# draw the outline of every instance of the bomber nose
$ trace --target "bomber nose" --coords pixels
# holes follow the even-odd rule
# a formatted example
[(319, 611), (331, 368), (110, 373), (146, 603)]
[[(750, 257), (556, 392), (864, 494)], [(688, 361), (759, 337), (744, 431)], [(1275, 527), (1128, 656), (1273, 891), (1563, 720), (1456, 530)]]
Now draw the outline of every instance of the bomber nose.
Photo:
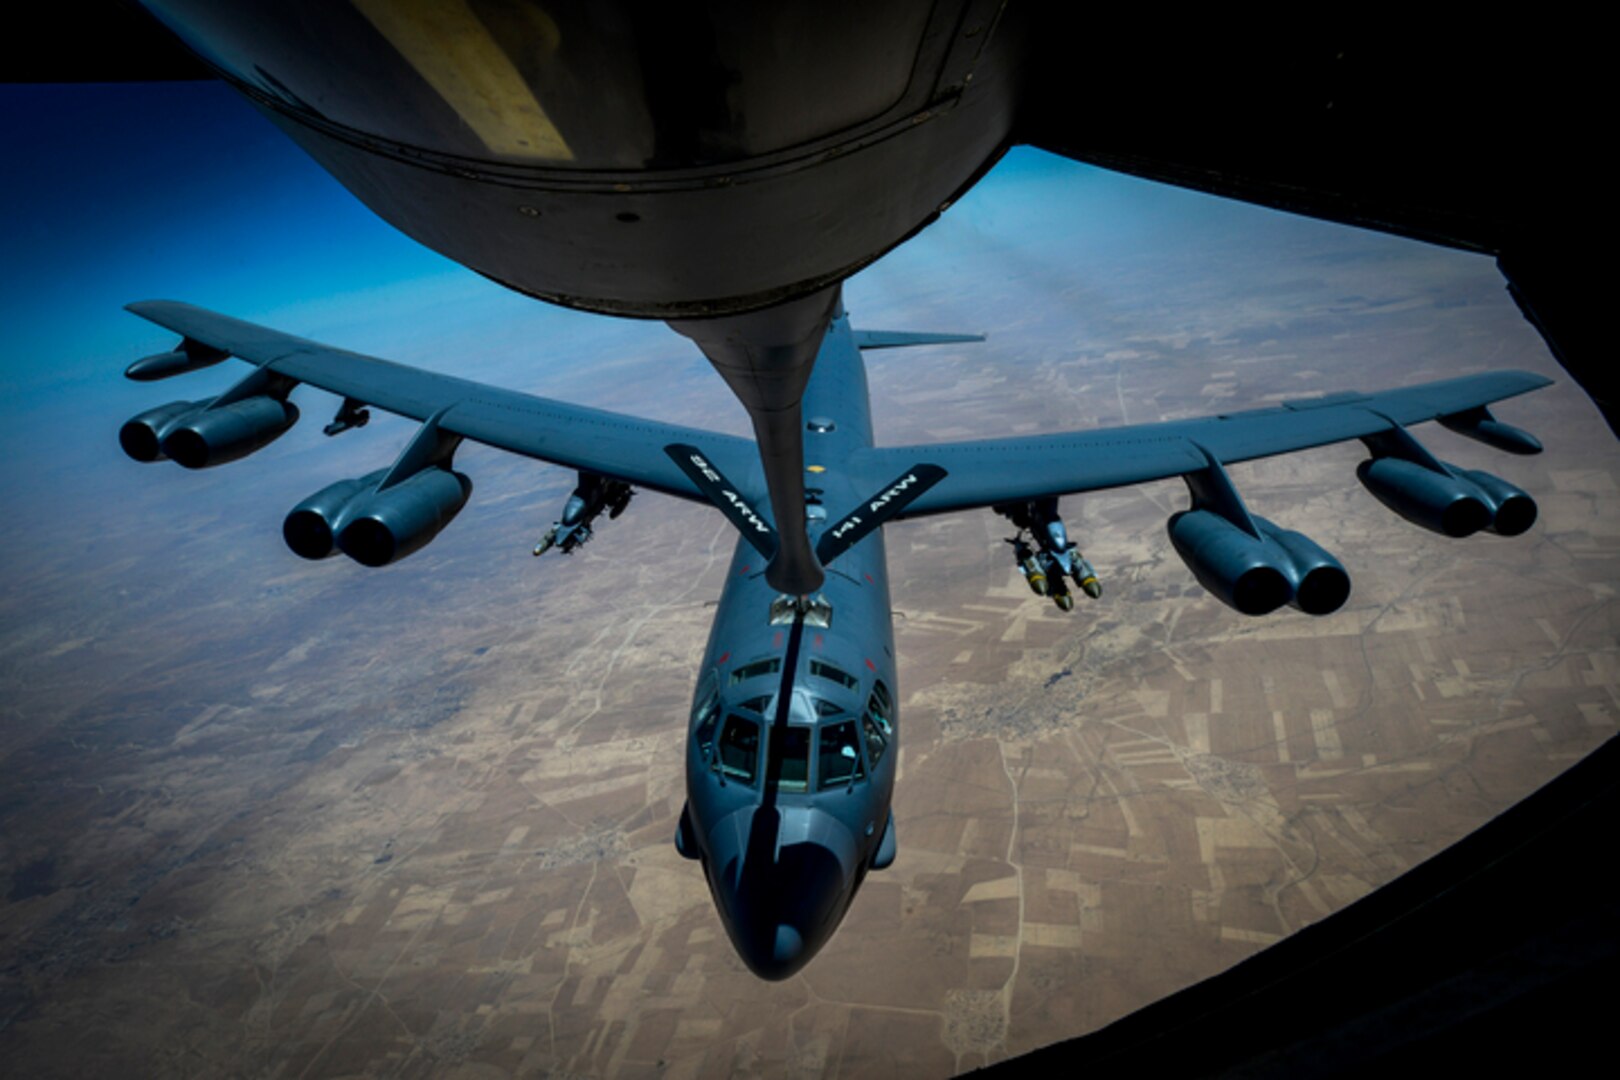
[(784, 923), (777, 925), (768, 966), (786, 971), (797, 970), (797, 961), (805, 953), (803, 936), (794, 926)]
[(721, 822), (710, 837), (711, 883), (724, 925), (740, 957), (755, 974), (767, 980), (785, 979), (803, 968), (831, 936), (849, 901), (855, 850), (852, 834), (831, 816), (810, 809), (762, 807), (737, 812)]
[(763, 880), (764, 876), (745, 873), (743, 882), (733, 891), (728, 930), (734, 946), (746, 965), (761, 978), (774, 981), (788, 978), (806, 965), (830, 937), (844, 908), (845, 891), (842, 876), (830, 861), (814, 857), (825, 852), (817, 852), (808, 860), (823, 864), (807, 872), (787, 872), (775, 880)]

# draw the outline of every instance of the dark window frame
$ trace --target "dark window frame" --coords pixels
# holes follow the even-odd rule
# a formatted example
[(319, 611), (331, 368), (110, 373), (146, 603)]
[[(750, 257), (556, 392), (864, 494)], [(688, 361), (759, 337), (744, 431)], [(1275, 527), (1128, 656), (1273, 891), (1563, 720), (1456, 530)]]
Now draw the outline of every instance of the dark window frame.
[[(712, 767), (726, 782), (736, 782), (751, 788), (756, 786), (760, 770), (761, 723), (754, 719), (734, 712), (728, 713), (715, 744), (716, 748), (713, 758)], [(745, 774), (741, 770), (741, 765), (734, 765), (726, 760), (727, 738), (736, 725), (745, 725), (753, 731), (753, 744), (749, 771)]]
[[(863, 745), (871, 764), (871, 768), (875, 771), (887, 754), (890, 736), (874, 719), (870, 711), (863, 711), (861, 718), (861, 734)], [(876, 753), (871, 753), (874, 736), (879, 748)]]
[[(816, 747), (817, 770), (816, 787), (817, 792), (844, 787), (849, 787), (866, 780), (872, 770), (865, 758), (861, 726), (853, 716), (843, 720), (819, 726)], [(828, 757), (825, 748), (831, 736), (841, 728), (848, 728), (852, 736), (844, 745), (854, 747), (854, 772), (829, 780), (820, 765)], [(833, 760), (842, 760), (842, 754), (832, 754)]]
[(706, 760), (711, 756), (716, 740), (715, 733), (721, 713), (718, 672), (712, 668), (700, 683), (693, 710), (691, 721), (695, 744), (701, 757)]
[(782, 747), (781, 764), (777, 777), (777, 791), (792, 794), (808, 794), (812, 789), (813, 756), (810, 749), (816, 742), (816, 727), (800, 724), (772, 725), (769, 732), (769, 738), (774, 747), (779, 731), (783, 738), (803, 735), (803, 757), (795, 760), (803, 760), (803, 780), (788, 780), (786, 765), (788, 760), (787, 747)]
[(809, 675), (842, 685), (850, 690), (858, 692), (860, 683), (858, 678), (852, 675), (833, 664), (813, 658), (808, 664)]
[(760, 695), (738, 703), (733, 707), (747, 710), (758, 714), (763, 718), (769, 718), (766, 709), (770, 702), (772, 695)]
[(782, 661), (780, 657), (769, 657), (739, 666), (731, 672), (728, 685), (735, 686), (750, 679), (780, 673)]
[(874, 681), (873, 688), (867, 703), (867, 712), (873, 716), (887, 739), (892, 739), (893, 731), (893, 697), (880, 678)]

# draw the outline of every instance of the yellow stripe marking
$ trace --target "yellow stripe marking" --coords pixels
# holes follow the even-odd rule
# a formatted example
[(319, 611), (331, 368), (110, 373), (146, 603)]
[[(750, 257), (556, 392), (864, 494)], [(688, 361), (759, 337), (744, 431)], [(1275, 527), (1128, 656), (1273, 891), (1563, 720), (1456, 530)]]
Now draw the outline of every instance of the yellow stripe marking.
[(502, 156), (567, 161), (574, 155), (515, 66), (465, 0), (354, 0), (355, 6), (469, 126), (490, 151)]

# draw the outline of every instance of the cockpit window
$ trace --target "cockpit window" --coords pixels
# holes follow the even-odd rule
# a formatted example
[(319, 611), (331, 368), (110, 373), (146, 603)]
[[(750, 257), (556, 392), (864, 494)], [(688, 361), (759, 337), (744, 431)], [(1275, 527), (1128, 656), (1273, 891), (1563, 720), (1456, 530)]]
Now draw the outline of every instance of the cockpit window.
[(753, 787), (758, 768), (759, 726), (755, 721), (735, 714), (727, 716), (720, 739), (718, 753), (715, 760), (716, 767), (725, 778), (738, 781)]
[(766, 714), (766, 709), (771, 699), (768, 695), (748, 699), (738, 703), (738, 707), (758, 713), (763, 716)]
[(733, 671), (730, 677), (730, 685), (736, 685), (746, 680), (760, 676), (778, 673), (781, 668), (781, 660), (778, 656), (769, 659), (753, 662), (742, 666)]
[(707, 759), (712, 749), (715, 729), (719, 713), (719, 695), (716, 675), (712, 671), (699, 689), (693, 715), (694, 731), (694, 739), (701, 757)]
[(809, 776), (809, 750), (811, 729), (797, 724), (773, 728), (771, 737), (780, 758), (780, 772), (777, 790), (784, 792), (804, 792), (808, 790)]
[(846, 785), (864, 777), (864, 768), (857, 743), (856, 723), (852, 720), (825, 726), (821, 729), (818, 772), (820, 789)]
[(832, 665), (818, 660), (811, 660), (809, 664), (809, 674), (838, 683), (852, 690), (858, 690), (859, 682), (855, 677)]
[(835, 715), (843, 711), (840, 706), (835, 703), (819, 698), (813, 698), (814, 708), (817, 715), (821, 717)]
[(887, 739), (883, 731), (878, 727), (870, 713), (862, 715), (862, 724), (866, 741), (867, 753), (874, 770), (881, 761), (886, 751)]
[(892, 708), (892, 701), (888, 690), (880, 679), (874, 685), (868, 704), (868, 710), (879, 725), (886, 737), (891, 732)]

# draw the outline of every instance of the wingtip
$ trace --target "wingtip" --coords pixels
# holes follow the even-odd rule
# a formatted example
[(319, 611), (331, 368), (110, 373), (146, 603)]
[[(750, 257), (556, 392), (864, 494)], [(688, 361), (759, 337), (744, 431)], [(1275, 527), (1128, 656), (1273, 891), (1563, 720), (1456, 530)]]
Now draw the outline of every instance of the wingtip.
[(1515, 369), (1505, 372), (1520, 382), (1523, 387), (1522, 392), (1528, 392), (1541, 389), (1555, 385), (1557, 380), (1536, 372)]
[(149, 299), (128, 302), (124, 306), (124, 310), (141, 317), (148, 317), (152, 314), (167, 309), (172, 309), (192, 306), (179, 301), (159, 299)]

